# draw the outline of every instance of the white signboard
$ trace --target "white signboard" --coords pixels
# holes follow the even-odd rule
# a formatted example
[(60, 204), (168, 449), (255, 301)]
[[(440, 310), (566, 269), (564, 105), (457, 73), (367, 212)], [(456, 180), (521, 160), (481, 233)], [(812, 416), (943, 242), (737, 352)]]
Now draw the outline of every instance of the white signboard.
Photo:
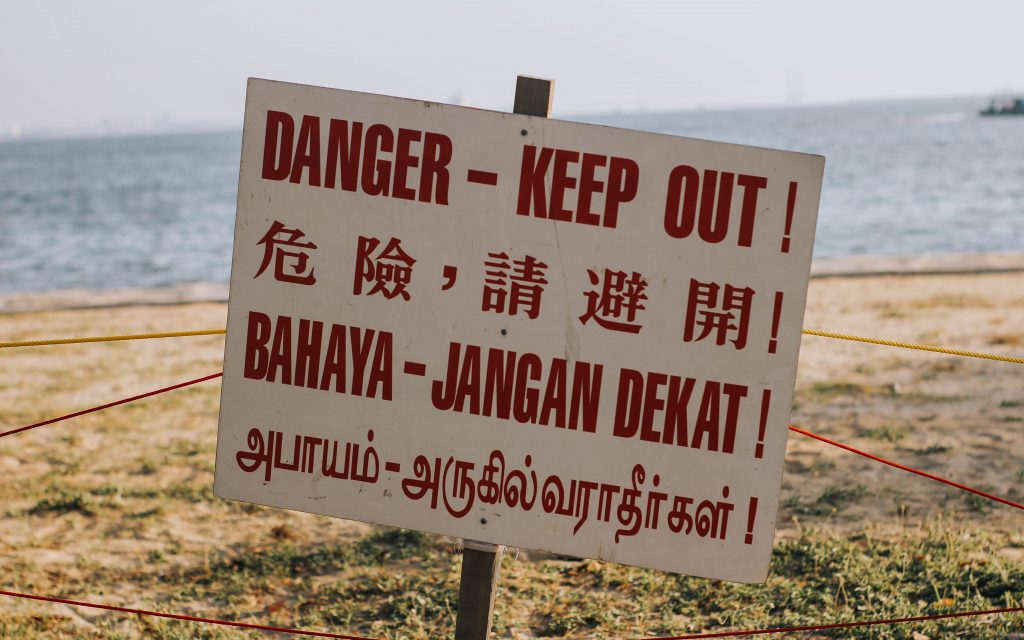
[(246, 106), (216, 467), (216, 496), (267, 505), (734, 581), (763, 581), (771, 552), (824, 161), (821, 157), (286, 83), (250, 79)]

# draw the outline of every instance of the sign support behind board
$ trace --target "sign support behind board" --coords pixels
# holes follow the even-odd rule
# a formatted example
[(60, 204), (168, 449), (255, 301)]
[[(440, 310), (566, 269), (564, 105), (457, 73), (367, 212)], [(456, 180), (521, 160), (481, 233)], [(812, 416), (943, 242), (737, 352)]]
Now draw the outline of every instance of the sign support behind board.
[[(504, 546), (465, 540), (456, 625), (455, 640), (486, 640), (491, 628), (494, 602), (501, 560), (504, 550)], [(514, 102), (514, 113), (545, 118), (550, 117), (554, 81), (524, 76), (518, 76)]]
[(504, 544), (728, 580), (763, 581), (770, 558), (823, 168), (822, 157), (284, 83), (250, 79), (246, 109), (214, 491), (221, 497)]

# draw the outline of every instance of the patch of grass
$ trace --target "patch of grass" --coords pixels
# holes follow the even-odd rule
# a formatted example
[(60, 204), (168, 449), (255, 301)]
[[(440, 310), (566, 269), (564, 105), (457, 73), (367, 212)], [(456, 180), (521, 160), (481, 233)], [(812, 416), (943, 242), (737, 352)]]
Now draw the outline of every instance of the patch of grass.
[(353, 581), (339, 581), (320, 591), (321, 595), (329, 604), (322, 617), (330, 624), (367, 625), (376, 633), (398, 638), (431, 638), (450, 637), (455, 621), (458, 598), (458, 579), (452, 574), (428, 575), (414, 571), (389, 571), (368, 573)]
[(536, 635), (540, 637), (561, 637), (573, 632), (583, 632), (590, 633), (603, 626), (614, 626), (620, 613), (615, 607), (602, 606), (607, 604), (587, 593), (568, 589), (564, 598), (559, 598), (549, 607), (537, 616)]
[(182, 500), (193, 503), (212, 501), (216, 499), (214, 495), (212, 485), (208, 483), (200, 484), (193, 484), (184, 483), (172, 485), (161, 492), (167, 497), (176, 500)]
[[(988, 513), (994, 508), (994, 503), (990, 500), (981, 496), (971, 493), (964, 493), (964, 500), (967, 506), (968, 510), (978, 513)], [(983, 490), (989, 493), (993, 493), (992, 488), (986, 487)]]
[(146, 618), (140, 621), (140, 626), (146, 631), (146, 637), (164, 640), (232, 640), (238, 638), (265, 638), (266, 634), (259, 632), (244, 632), (240, 635), (238, 630), (230, 630), (223, 627), (185, 622), (171, 621), (154, 618)]
[(874, 429), (867, 430), (864, 434), (867, 437), (892, 443), (896, 443), (904, 438), (905, 434), (900, 428), (890, 425), (884, 425)]
[(952, 449), (952, 446), (944, 445), (935, 444), (922, 448), (918, 448), (910, 449), (911, 452), (917, 454), (926, 455), (946, 453)]
[(90, 494), (94, 496), (121, 496), (121, 489), (117, 486), (109, 484), (105, 484), (90, 490)]
[(130, 489), (123, 492), (123, 496), (128, 498), (145, 499), (150, 499), (160, 497), (160, 492), (155, 489)]
[(427, 542), (426, 535), (416, 530), (394, 529), (374, 533), (358, 542), (356, 546), (356, 551), (362, 559), (371, 558), (379, 562), (408, 558), (423, 553)]
[(959, 402), (968, 398), (966, 396), (951, 394), (941, 394), (918, 391), (910, 391), (908, 392), (899, 392), (895, 393), (902, 401), (926, 404), (931, 403), (946, 403)]
[(1024, 343), (1024, 335), (1016, 333), (1007, 333), (1003, 334), (990, 335), (987, 341), (989, 345), (996, 346), (1019, 346)]
[(128, 517), (132, 519), (144, 519), (157, 516), (162, 515), (164, 509), (160, 506), (158, 506), (139, 512), (130, 514)]
[(202, 444), (191, 440), (176, 440), (171, 448), (172, 454), (184, 457), (191, 457), (199, 454), (203, 452), (204, 448)]
[(815, 382), (802, 391), (809, 395), (819, 397), (860, 396), (868, 395), (878, 392), (877, 388), (871, 385), (846, 381), (827, 381), (823, 382)]
[(854, 503), (867, 494), (867, 488), (863, 485), (857, 485), (849, 488), (830, 486), (812, 503), (805, 503), (797, 496), (791, 496), (782, 503), (783, 508), (789, 509), (797, 515), (825, 516), (840, 511), (850, 504)]
[(1019, 408), (1024, 407), (1024, 401), (1016, 400), (1002, 400), (999, 405), (1000, 408)]
[(137, 473), (141, 475), (151, 475), (156, 474), (159, 468), (157, 464), (151, 460), (147, 459), (141, 461)]
[[(1010, 537), (936, 526), (893, 539), (876, 539), (868, 531), (841, 537), (807, 528), (799, 538), (776, 543), (767, 584), (746, 585), (677, 575), (602, 562), (526, 561), (506, 557), (501, 568), (495, 625), (496, 636), (603, 638), (667, 636), (702, 632), (840, 622), (1013, 606), (1024, 592), (1024, 564), (998, 554), (1013, 541)], [(148, 567), (113, 573), (107, 578), (145, 590), (156, 608), (200, 613), (216, 610), (218, 617), (395, 639), (451, 637), (457, 609), (459, 559), (428, 535), (399, 530), (385, 530), (346, 544), (250, 548), (208, 564), (194, 558), (180, 567), (154, 555)], [(114, 616), (97, 622), (94, 629), (62, 632), (64, 618), (41, 622), (6, 614), (0, 622), (0, 637), (39, 639), (57, 637), (96, 638), (136, 637), (224, 639), (249, 636), (247, 632), (154, 619)], [(825, 633), (819, 637), (910, 639), (913, 631), (931, 637), (1003, 640), (1024, 626), (1024, 614), (943, 620), (880, 628), (854, 628)], [(824, 504), (842, 504), (864, 493), (863, 487), (827, 490), (818, 500)], [(107, 586), (89, 583), (89, 590)]]
[(909, 306), (921, 309), (928, 309), (941, 307), (956, 308), (988, 308), (992, 307), (992, 303), (987, 299), (976, 296), (964, 294), (951, 294), (950, 293), (937, 295), (927, 298), (910, 301)]
[(834, 469), (836, 465), (834, 461), (818, 456), (809, 465), (797, 459), (787, 459), (785, 462), (785, 468), (787, 473), (801, 473), (810, 472), (815, 475)]
[(863, 485), (858, 485), (848, 488), (843, 488), (832, 486), (828, 487), (817, 499), (817, 503), (829, 505), (837, 509), (840, 509), (851, 503), (855, 502), (867, 494), (867, 488)]
[(295, 531), (287, 524), (281, 524), (273, 527), (270, 532), (271, 537), (277, 540), (290, 540), (296, 537)]
[(426, 535), (419, 532), (395, 529), (375, 533), (354, 543), (344, 544), (319, 544), (308, 548), (286, 543), (245, 549), (238, 553), (216, 560), (201, 568), (194, 568), (181, 575), (181, 597), (212, 597), (218, 600), (225, 599), (230, 602), (254, 593), (269, 592), (283, 579), (305, 578), (335, 574), (360, 566), (374, 566), (429, 554), (432, 547), (428, 545)]
[(895, 306), (884, 306), (879, 313), (879, 317), (885, 319), (901, 319), (909, 317), (910, 313), (906, 310)]
[(0, 638), (7, 640), (41, 640), (45, 638), (109, 638), (114, 637), (85, 630), (76, 626), (70, 618), (62, 616), (44, 615), (14, 615), (6, 614), (0, 618)]
[(56, 514), (62, 514), (72, 512), (78, 512), (87, 516), (95, 516), (95, 506), (89, 496), (79, 492), (62, 490), (52, 491), (50, 495), (40, 500), (32, 507), (27, 510), (27, 515), (39, 515), (51, 513)]
[(342, 569), (354, 560), (354, 555), (349, 545), (329, 544), (310, 549), (303, 549), (288, 545), (284, 545), (246, 551), (232, 558), (223, 560), (215, 564), (211, 569), (213, 576), (226, 572), (242, 574), (257, 577), (308, 575), (321, 575)]

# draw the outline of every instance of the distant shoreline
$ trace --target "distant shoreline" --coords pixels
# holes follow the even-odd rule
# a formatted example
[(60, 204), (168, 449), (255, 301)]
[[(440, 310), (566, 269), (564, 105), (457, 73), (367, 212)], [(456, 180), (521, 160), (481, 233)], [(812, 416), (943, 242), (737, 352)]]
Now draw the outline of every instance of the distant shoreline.
[[(0, 293), (0, 314), (66, 310), (113, 308), (135, 306), (150, 306), (228, 302), (228, 283), (198, 282), (151, 288), (137, 288), (110, 290), (71, 289), (40, 292), (22, 292)], [(890, 276), (955, 275), (1024, 272), (1024, 253), (982, 253), (978, 254), (930, 254), (915, 256), (859, 256), (813, 260), (811, 271), (811, 278), (849, 278)]]

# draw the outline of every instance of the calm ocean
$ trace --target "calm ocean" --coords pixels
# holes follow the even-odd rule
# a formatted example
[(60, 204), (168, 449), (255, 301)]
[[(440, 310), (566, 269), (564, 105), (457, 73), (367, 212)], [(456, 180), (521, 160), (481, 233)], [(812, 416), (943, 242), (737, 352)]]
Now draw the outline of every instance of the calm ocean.
[[(908, 255), (925, 253), (1024, 252), (1024, 118), (980, 118), (975, 114), (984, 101), (976, 98), (868, 103), (830, 106), (645, 114), (622, 114), (585, 118), (589, 122), (826, 155), (826, 171), (815, 250), (816, 258), (858, 255)], [(236, 132), (138, 137), (0, 142), (0, 293), (75, 288), (108, 289), (157, 286), (198, 281), (226, 282), (229, 275), (240, 136)]]

